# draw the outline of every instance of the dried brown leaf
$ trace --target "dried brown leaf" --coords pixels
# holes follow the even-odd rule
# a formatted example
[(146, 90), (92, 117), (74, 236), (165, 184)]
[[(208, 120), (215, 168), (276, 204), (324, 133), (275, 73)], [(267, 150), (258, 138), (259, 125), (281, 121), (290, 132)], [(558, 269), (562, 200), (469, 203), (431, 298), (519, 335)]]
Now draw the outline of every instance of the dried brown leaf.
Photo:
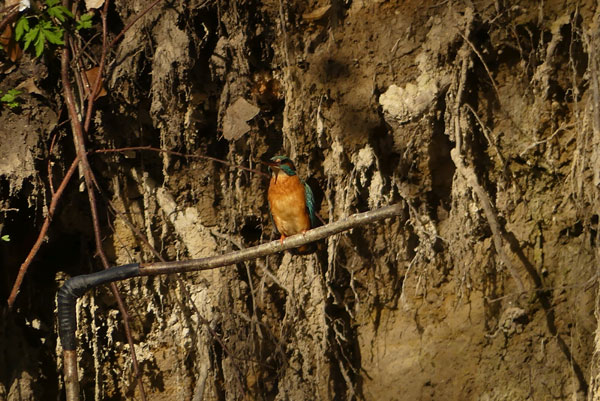
[[(86, 79), (87, 82), (84, 82), (85, 90), (86, 95), (89, 96), (92, 90), (98, 76), (99, 72), (99, 68), (97, 66), (85, 71)], [(95, 98), (99, 98), (105, 96), (106, 96), (107, 92), (102, 82), (101, 83), (100, 89)]]
[(85, 0), (86, 9), (88, 10), (93, 9), (97, 9), (103, 6), (104, 2), (104, 0)]
[(18, 44), (14, 39), (13, 31), (10, 25), (6, 25), (6, 26), (3, 32), (0, 36), (0, 43), (11, 61), (14, 62), (22, 57), (22, 50)]
[(237, 140), (250, 130), (250, 126), (246, 123), (256, 116), (260, 110), (259, 108), (245, 100), (244, 98), (238, 98), (235, 102), (228, 107), (223, 120), (223, 136), (228, 140)]
[(35, 82), (34, 77), (31, 77), (19, 84), (16, 89), (19, 89), (24, 91), (28, 93), (32, 93), (37, 94), (42, 96), (46, 96), (46, 94), (37, 86)]

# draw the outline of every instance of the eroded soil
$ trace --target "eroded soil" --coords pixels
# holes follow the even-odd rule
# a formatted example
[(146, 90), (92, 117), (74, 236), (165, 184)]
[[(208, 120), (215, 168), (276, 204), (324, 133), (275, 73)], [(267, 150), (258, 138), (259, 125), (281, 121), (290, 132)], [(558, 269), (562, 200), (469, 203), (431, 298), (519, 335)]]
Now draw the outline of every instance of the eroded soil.
[[(275, 154), (288, 154), (316, 193), (319, 214), (326, 222), (399, 201), (405, 213), (397, 218), (322, 240), (315, 253), (304, 257), (287, 253), (220, 269), (172, 277), (135, 278), (118, 285), (131, 313), (132, 330), (148, 399), (279, 399), (460, 400), (585, 399), (593, 372), (596, 286), (598, 130), (593, 130), (593, 63), (595, 2), (505, 2), (403, 1), (214, 3), (192, 2), (160, 3), (127, 32), (112, 55), (105, 82), (108, 95), (99, 102), (87, 144), (89, 150), (143, 146), (214, 157), (251, 168)], [(156, 260), (148, 243), (167, 260), (197, 258), (245, 248), (277, 238), (269, 218), (266, 198), (267, 180), (261, 175), (197, 157), (185, 157), (146, 149), (89, 156), (101, 190), (102, 243), (113, 265)], [(0, 329), (0, 400), (63, 398), (53, 304), (56, 291), (65, 277), (102, 269), (95, 252), (87, 199), (75, 179), (69, 186), (40, 253), (29, 272), (14, 311), (7, 313)], [(0, 244), (3, 300), (41, 226), (50, 194), (49, 170), (57, 183), (75, 155), (53, 68), (37, 84), (42, 94), (26, 93), (21, 111), (2, 110), (0, 117), (0, 230), (12, 240)], [(87, 399), (138, 399), (128, 346), (113, 296), (101, 287), (82, 298), (78, 309), (81, 388)], [(116, 3), (108, 21), (113, 37), (147, 2)], [(30, 78), (24, 65), (42, 65), (27, 55), (14, 71), (3, 73), (0, 90)], [(260, 111), (250, 122), (240, 118), (228, 108), (241, 98)]]

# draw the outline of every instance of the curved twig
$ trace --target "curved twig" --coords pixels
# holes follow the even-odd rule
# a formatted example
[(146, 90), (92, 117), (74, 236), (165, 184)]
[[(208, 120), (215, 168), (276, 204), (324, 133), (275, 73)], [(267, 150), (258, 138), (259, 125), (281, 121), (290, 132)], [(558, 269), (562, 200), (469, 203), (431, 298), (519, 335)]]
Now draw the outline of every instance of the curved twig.
[(48, 213), (45, 219), (37, 239), (25, 260), (22, 264), (20, 268), (7, 301), (9, 309), (12, 309), (17, 295), (18, 295), (24, 277), (31, 263), (38, 252), (43, 242), (51, 222), (53, 216), (59, 201), (66, 187), (77, 168), (80, 160), (79, 154), (72, 163), (61, 183), (57, 189), (53, 194), (51, 202), (48, 209)]
[(105, 149), (95, 150), (88, 152), (89, 154), (100, 153), (120, 153), (129, 151), (133, 151), (144, 150), (151, 151), (188, 158), (195, 158), (213, 161), (219, 163), (232, 167), (243, 170), (255, 173), (264, 176), (269, 177), (269, 174), (262, 171), (230, 163), (221, 159), (215, 158), (210, 156), (194, 154), (187, 154), (179, 152), (156, 148), (149, 146), (135, 146), (133, 147), (127, 147), (115, 149)]

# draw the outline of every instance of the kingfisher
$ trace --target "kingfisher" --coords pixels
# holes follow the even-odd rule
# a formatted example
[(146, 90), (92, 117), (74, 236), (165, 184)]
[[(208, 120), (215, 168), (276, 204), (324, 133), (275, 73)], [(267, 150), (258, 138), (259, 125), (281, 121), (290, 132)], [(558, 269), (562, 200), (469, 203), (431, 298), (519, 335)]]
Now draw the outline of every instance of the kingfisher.
[[(268, 200), (272, 219), (278, 231), (281, 235), (280, 241), (283, 242), (286, 237), (305, 232), (316, 226), (315, 211), (315, 200), (310, 186), (298, 177), (294, 163), (288, 157), (279, 155), (271, 158), (269, 162), (262, 163), (268, 165), (271, 173), (270, 184), (268, 190)], [(310, 250), (309, 244), (298, 248), (298, 253), (305, 253)]]

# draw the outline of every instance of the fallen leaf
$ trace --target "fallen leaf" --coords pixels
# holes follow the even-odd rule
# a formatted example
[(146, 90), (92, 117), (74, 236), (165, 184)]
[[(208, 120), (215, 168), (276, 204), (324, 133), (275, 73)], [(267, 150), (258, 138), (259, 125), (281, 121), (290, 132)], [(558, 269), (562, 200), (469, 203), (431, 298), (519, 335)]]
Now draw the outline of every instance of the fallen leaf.
[[(97, 66), (85, 71), (87, 82), (84, 82), (85, 90), (86, 95), (89, 96), (98, 77), (99, 68)], [(103, 83), (101, 81), (100, 89), (95, 98), (99, 98), (101, 97), (106, 96), (107, 92), (104, 87)]]
[(4, 30), (2, 34), (0, 36), (0, 44), (4, 47), (6, 47), (10, 41), (10, 40), (12, 37), (12, 30), (10, 26), (11, 25), (7, 25)]
[(308, 13), (303, 13), (302, 18), (308, 21), (315, 21), (319, 20), (324, 17), (331, 8), (331, 5), (327, 5), (318, 8)]
[(104, 0), (85, 0), (85, 4), (87, 9), (89, 10), (92, 9), (96, 9), (100, 8), (104, 4)]
[(0, 43), (11, 61), (14, 62), (22, 57), (22, 50), (18, 44), (14, 39), (14, 37), (11, 26), (7, 24), (3, 32), (0, 36)]
[(46, 96), (46, 95), (35, 83), (34, 77), (31, 77), (26, 80), (20, 83), (16, 88), (17, 89), (21, 89), (26, 92), (29, 93), (37, 94), (41, 96)]
[(246, 123), (256, 116), (260, 110), (260, 109), (247, 101), (243, 98), (239, 98), (227, 108), (223, 121), (223, 136), (229, 141), (238, 139), (250, 130), (250, 126)]

